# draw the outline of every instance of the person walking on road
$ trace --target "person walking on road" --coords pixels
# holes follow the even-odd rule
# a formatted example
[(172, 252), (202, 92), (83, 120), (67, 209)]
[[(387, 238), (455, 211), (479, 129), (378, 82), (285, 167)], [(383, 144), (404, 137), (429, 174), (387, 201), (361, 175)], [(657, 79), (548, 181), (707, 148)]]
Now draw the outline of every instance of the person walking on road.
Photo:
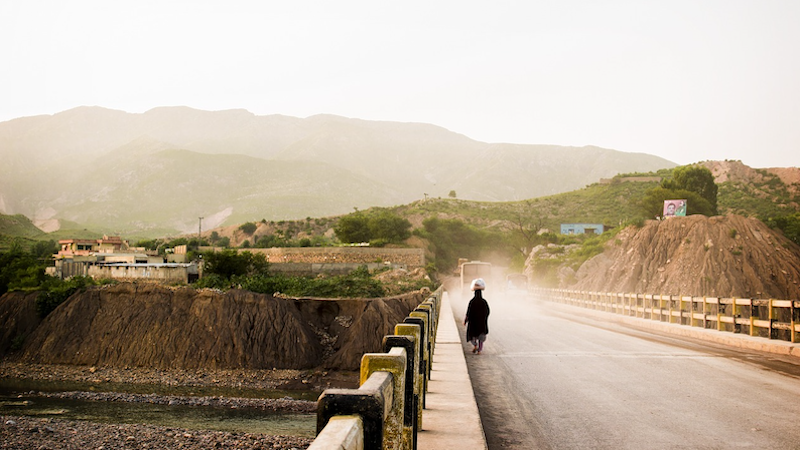
[(474, 296), (469, 302), (464, 323), (467, 327), (466, 337), (469, 342), (473, 344), (472, 353), (481, 354), (488, 330), (488, 318), (490, 311), (489, 305), (482, 295), (482, 292), (485, 288), (485, 282), (481, 277), (472, 281), (470, 290), (474, 291)]

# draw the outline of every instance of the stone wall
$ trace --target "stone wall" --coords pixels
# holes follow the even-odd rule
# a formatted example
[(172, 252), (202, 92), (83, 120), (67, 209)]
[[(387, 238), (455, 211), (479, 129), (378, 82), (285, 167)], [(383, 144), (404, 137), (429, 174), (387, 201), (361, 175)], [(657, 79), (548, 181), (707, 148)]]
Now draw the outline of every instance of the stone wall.
[(93, 265), (88, 267), (88, 275), (95, 279), (100, 279), (107, 278), (124, 281), (146, 281), (171, 284), (185, 284), (196, 280), (197, 270), (196, 266), (184, 264), (163, 264), (161, 265), (113, 265), (105, 266)]
[(425, 261), (424, 250), (416, 248), (383, 248), (361, 247), (337, 247), (307, 248), (302, 247), (298, 248), (250, 248), (245, 251), (265, 254), (267, 261), (274, 264), (287, 263), (326, 264), (363, 264), (378, 263), (404, 266), (410, 269), (425, 267)]

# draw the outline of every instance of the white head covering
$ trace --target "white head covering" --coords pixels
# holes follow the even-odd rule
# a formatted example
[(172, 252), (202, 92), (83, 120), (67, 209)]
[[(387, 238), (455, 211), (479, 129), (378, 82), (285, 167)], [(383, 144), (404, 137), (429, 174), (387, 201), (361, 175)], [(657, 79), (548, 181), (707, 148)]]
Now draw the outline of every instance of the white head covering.
[(477, 278), (472, 281), (471, 286), (471, 290), (473, 291), (480, 290), (484, 290), (486, 286), (485, 281), (481, 278)]

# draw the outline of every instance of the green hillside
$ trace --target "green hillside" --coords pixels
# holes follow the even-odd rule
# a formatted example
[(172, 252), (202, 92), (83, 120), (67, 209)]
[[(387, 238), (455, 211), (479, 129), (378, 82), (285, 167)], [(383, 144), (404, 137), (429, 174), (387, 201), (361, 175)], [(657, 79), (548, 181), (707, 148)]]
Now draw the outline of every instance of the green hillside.
[(0, 214), (0, 234), (17, 237), (34, 238), (43, 237), (45, 233), (36, 227), (29, 218), (21, 214), (9, 215)]
[(752, 216), (762, 218), (766, 218), (791, 214), (800, 210), (800, 191), (797, 186), (787, 185), (776, 175), (763, 170), (755, 170), (762, 176), (755, 180), (742, 180), (730, 181), (718, 184), (719, 188), (718, 197), (720, 211), (724, 213), (733, 213), (746, 216)]
[(0, 214), (0, 251), (6, 251), (14, 245), (20, 246), (24, 249), (28, 249), (38, 240), (42, 240), (47, 239), (46, 234), (36, 227), (29, 218), (19, 214), (15, 215), (8, 215)]
[(644, 195), (646, 191), (658, 185), (655, 181), (650, 182), (626, 181), (626, 176), (618, 176), (608, 183), (597, 183), (575, 191), (516, 202), (478, 202), (454, 199), (430, 199), (395, 208), (397, 212), (407, 216), (428, 216), (437, 214), (443, 217), (457, 217), (469, 223), (485, 227), (506, 228), (522, 215), (540, 220), (544, 228), (556, 232), (560, 231), (560, 223), (601, 223), (612, 228), (624, 222), (641, 218), (637, 203)]

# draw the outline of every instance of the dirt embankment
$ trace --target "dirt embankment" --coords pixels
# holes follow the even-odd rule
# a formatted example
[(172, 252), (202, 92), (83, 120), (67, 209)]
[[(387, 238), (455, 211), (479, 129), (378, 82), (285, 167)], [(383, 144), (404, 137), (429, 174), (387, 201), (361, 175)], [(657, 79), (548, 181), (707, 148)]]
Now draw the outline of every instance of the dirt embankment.
[(24, 363), (124, 367), (148, 367), (166, 369), (303, 369), (319, 367), (336, 370), (358, 370), (363, 352), (380, 352), (383, 335), (392, 334), (395, 324), (401, 322), (425, 297), (426, 293), (420, 292), (382, 299), (303, 299), (281, 298), (244, 291), (224, 292), (186, 288), (172, 289), (149, 284), (123, 284), (101, 288), (95, 288), (72, 296), (40, 322), (35, 315), (35, 295), (8, 294), (0, 298), (0, 327), (3, 331), (0, 354), (10, 360)]
[(568, 288), (604, 292), (633, 292), (657, 294), (753, 298), (800, 299), (800, 247), (790, 241), (758, 220), (735, 215), (711, 217), (696, 215), (647, 222), (643, 228), (630, 227), (622, 231), (608, 243), (604, 252), (583, 264), (576, 274), (577, 283)]

